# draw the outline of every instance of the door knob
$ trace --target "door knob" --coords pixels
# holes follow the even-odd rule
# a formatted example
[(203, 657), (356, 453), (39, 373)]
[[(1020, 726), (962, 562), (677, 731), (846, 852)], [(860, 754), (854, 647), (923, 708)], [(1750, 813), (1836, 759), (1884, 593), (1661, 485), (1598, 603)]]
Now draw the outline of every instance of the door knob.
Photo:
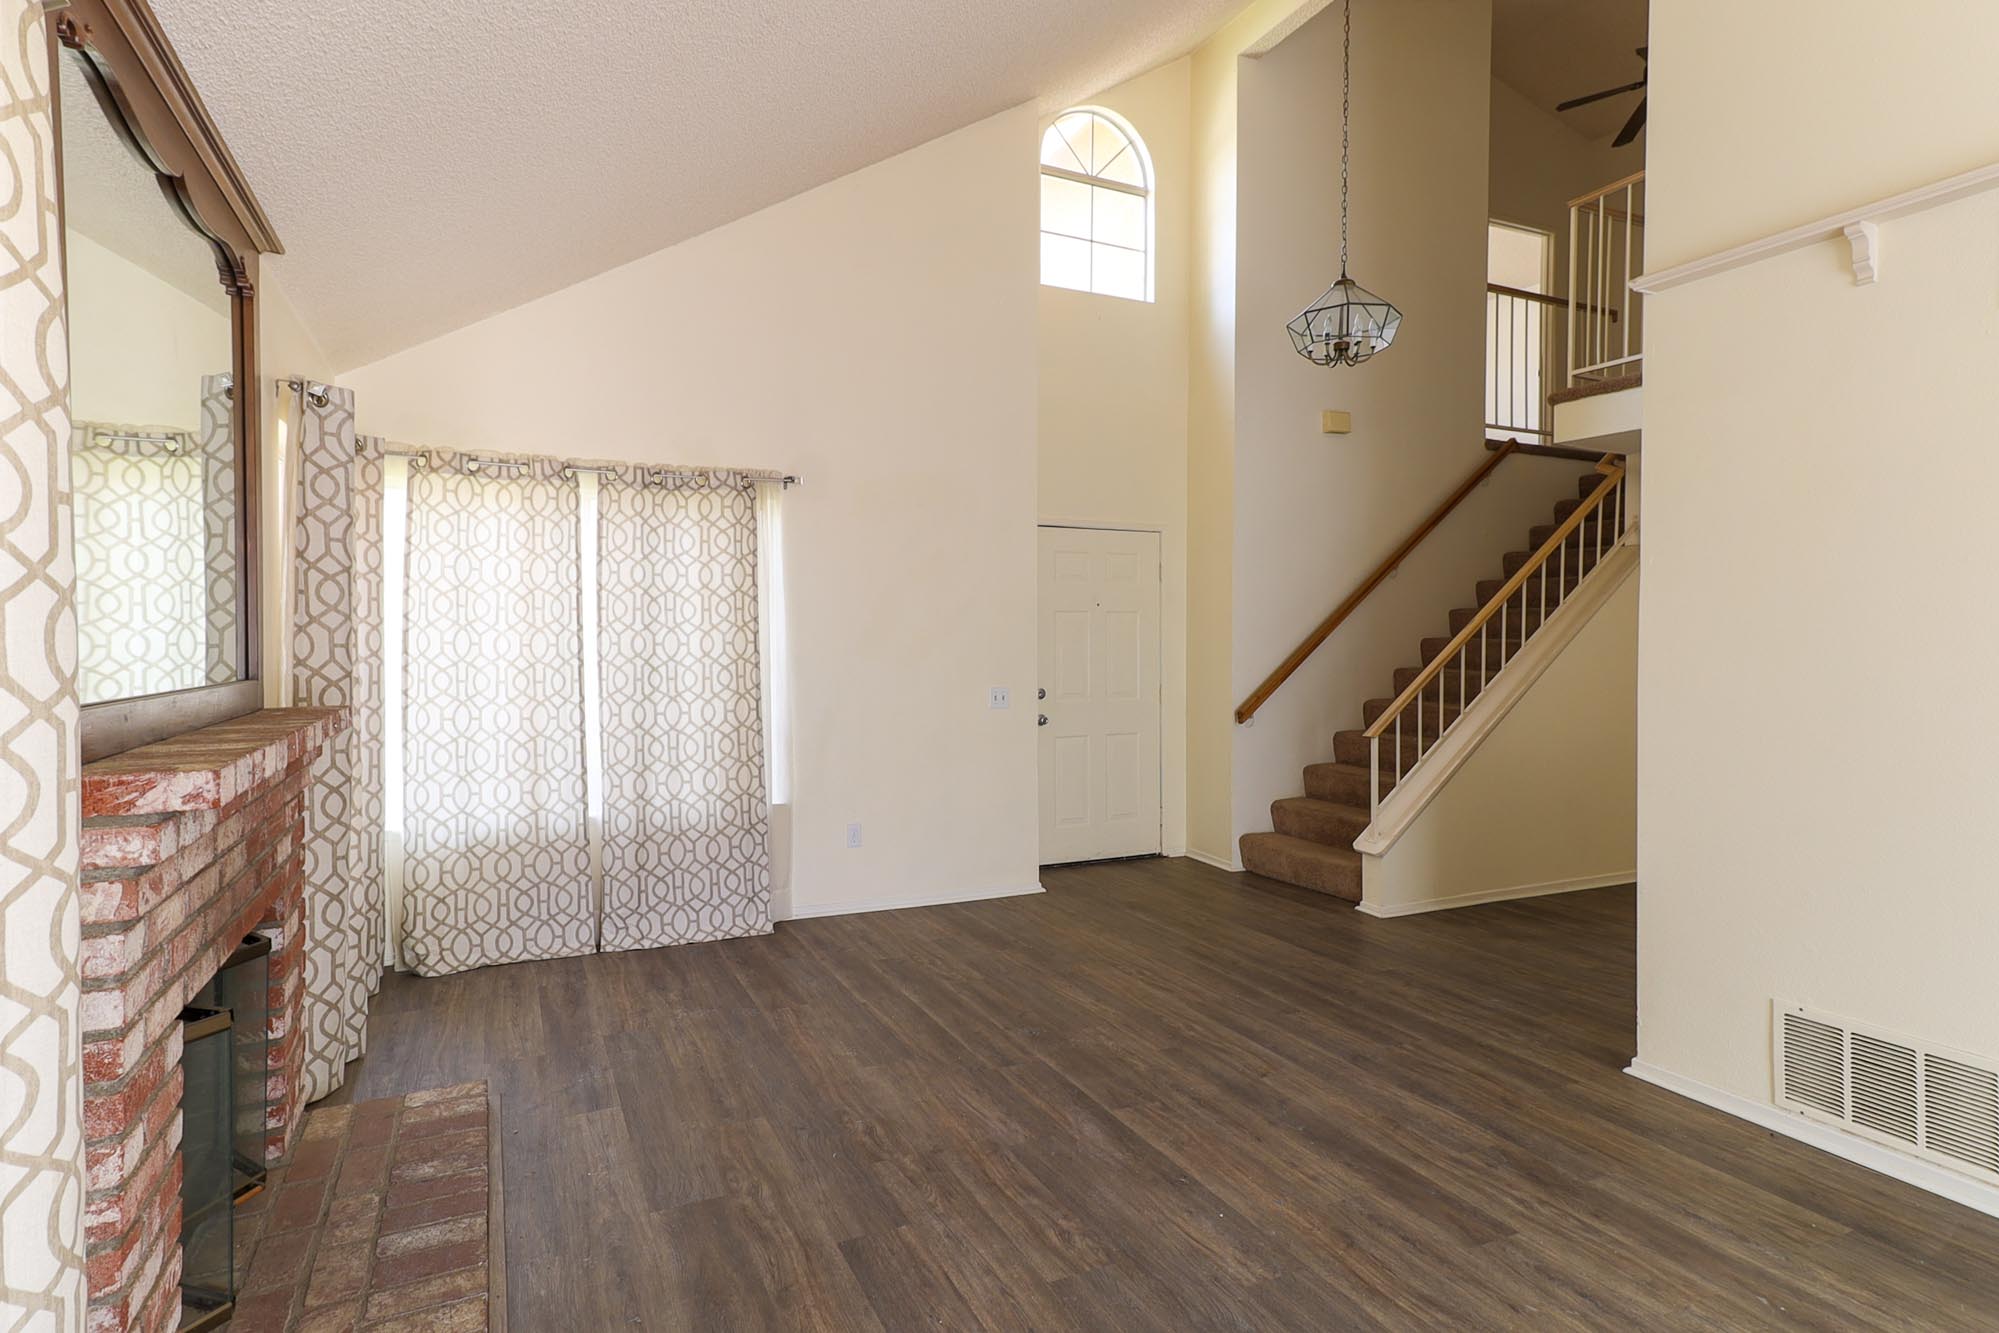
[(1038, 714), (1037, 719), (1037, 726), (1044, 727), (1048, 725), (1049, 720), (1046, 714)]
[(1045, 688), (1037, 688), (1037, 700), (1045, 700), (1046, 696), (1046, 692)]

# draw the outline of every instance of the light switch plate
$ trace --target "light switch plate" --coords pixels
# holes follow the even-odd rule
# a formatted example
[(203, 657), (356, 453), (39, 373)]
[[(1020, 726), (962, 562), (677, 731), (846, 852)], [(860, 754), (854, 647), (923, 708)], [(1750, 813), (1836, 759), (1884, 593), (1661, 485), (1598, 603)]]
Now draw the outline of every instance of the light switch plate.
[(862, 825), (857, 822), (847, 824), (846, 837), (846, 846), (851, 849), (862, 847)]
[(997, 710), (1010, 708), (1010, 691), (1008, 687), (995, 686), (990, 689), (989, 708)]
[(1343, 410), (1322, 410), (1322, 434), (1346, 434), (1351, 432), (1351, 413)]

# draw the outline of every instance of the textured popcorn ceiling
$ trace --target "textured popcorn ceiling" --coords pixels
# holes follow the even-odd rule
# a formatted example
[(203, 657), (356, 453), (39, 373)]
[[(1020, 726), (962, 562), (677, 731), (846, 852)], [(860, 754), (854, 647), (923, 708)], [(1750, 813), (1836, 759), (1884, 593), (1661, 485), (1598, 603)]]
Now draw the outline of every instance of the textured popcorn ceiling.
[[(1186, 52), (1241, 6), (1242, 0), (643, 0), (435, 0), (389, 5), (367, 0), (156, 0), (152, 4), (284, 240), (284, 283), (339, 369), (359, 365), (658, 249), (1025, 101), (1053, 109)], [(1034, 144), (1023, 144), (1022, 171), (1033, 171)]]

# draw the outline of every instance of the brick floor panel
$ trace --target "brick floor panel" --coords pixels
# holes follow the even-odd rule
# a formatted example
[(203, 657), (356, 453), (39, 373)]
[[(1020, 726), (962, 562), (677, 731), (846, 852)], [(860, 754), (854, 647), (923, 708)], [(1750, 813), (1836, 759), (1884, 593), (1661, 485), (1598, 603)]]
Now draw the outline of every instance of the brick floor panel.
[(491, 1175), (491, 1112), (484, 1083), (475, 1083), (309, 1112), (298, 1134), (294, 1156), (272, 1172), (271, 1185), (245, 1215), (243, 1282), (232, 1333), (485, 1333), (494, 1328), (496, 1258), (488, 1249), (497, 1208), (497, 1179)]

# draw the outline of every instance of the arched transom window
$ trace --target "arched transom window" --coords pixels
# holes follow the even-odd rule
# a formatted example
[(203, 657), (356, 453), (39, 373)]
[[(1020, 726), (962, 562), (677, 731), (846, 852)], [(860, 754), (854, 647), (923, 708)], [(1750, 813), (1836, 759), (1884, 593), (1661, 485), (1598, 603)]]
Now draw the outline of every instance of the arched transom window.
[(1078, 108), (1060, 114), (1044, 134), (1041, 151), (1041, 278), (1042, 284), (1142, 301), (1152, 300), (1152, 171), (1144, 145), (1129, 125), (1100, 109)]

